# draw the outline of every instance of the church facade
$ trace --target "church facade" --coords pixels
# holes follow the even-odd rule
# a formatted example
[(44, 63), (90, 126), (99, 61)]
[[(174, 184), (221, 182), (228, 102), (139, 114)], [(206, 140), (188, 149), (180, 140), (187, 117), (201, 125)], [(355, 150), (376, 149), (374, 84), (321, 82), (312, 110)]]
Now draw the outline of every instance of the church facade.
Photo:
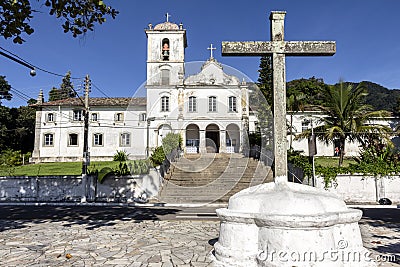
[[(212, 51), (210, 58), (202, 64), (199, 72), (190, 75), (186, 74), (185, 65), (186, 31), (183, 26), (167, 21), (153, 27), (150, 23), (145, 31), (148, 40), (147, 59), (146, 97), (122, 98), (89, 98), (89, 118), (88, 143), (91, 160), (111, 160), (116, 151), (124, 150), (133, 158), (144, 158), (151, 154), (152, 149), (161, 145), (162, 138), (170, 132), (178, 133), (182, 136), (184, 153), (214, 152), (219, 153), (237, 153), (242, 152), (248, 130), (254, 130), (254, 123), (249, 126), (248, 86), (236, 77), (225, 73), (223, 67), (212, 55), (213, 47), (208, 48)], [(84, 138), (84, 108), (82, 99), (74, 98), (44, 102), (42, 91), (38, 99), (36, 116), (35, 147), (32, 157), (32, 162), (78, 161), (82, 159)]]
[[(154, 26), (149, 24), (145, 32), (147, 36), (147, 77), (145, 86), (146, 92), (145, 97), (122, 98), (89, 98), (88, 150), (92, 161), (112, 160), (114, 154), (118, 151), (126, 151), (132, 159), (147, 158), (155, 147), (162, 145), (161, 141), (169, 132), (181, 134), (183, 142), (184, 153), (239, 153), (247, 151), (247, 134), (257, 130), (257, 115), (255, 110), (251, 110), (249, 103), (249, 84), (232, 75), (226, 73), (222, 65), (213, 56), (213, 46), (209, 48), (211, 55), (207, 61), (201, 64), (199, 70), (190, 75), (185, 60), (185, 50), (187, 46), (186, 31), (181, 23), (180, 25), (167, 21)], [(36, 115), (35, 143), (31, 161), (37, 163), (42, 162), (81, 161), (83, 156), (84, 132), (84, 104), (80, 98), (72, 98), (48, 102), (44, 101), (43, 92), (40, 92), (37, 104), (33, 105), (37, 108)], [(293, 119), (293, 133), (297, 134), (310, 127), (313, 120), (316, 126), (320, 114), (313, 112), (298, 112)], [(317, 156), (335, 156), (335, 144), (325, 144), (317, 141)], [(292, 147), (308, 155), (308, 140), (293, 141), (288, 134), (288, 145), (292, 142)], [(345, 152), (347, 156), (355, 156), (359, 151), (358, 143), (347, 143)], [(393, 127), (393, 117), (379, 122)]]

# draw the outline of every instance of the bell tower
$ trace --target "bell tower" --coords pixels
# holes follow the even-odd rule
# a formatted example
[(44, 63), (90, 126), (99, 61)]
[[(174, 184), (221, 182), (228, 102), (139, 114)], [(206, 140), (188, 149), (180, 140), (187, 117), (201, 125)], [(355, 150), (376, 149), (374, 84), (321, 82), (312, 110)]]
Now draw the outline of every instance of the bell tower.
[(166, 21), (155, 26), (150, 23), (145, 31), (148, 39), (147, 54), (147, 88), (154, 86), (157, 87), (161, 86), (165, 88), (174, 87), (180, 83), (180, 77), (184, 72), (185, 49), (187, 46), (186, 31), (183, 27), (183, 23), (178, 25), (169, 21), (170, 14), (166, 13)]

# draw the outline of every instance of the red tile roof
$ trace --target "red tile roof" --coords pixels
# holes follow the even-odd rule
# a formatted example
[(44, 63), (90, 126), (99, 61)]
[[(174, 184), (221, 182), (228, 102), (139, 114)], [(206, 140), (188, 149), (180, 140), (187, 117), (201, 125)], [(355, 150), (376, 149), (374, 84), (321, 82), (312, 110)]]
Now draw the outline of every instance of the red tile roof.
[[(131, 98), (123, 97), (116, 97), (114, 98), (89, 98), (89, 106), (126, 106), (130, 105), (145, 106), (146, 104), (146, 98), (144, 97)], [(29, 106), (35, 107), (50, 106), (83, 106), (84, 99), (74, 98), (66, 98), (68, 99), (57, 100), (55, 101), (45, 102), (41, 104), (34, 104)]]

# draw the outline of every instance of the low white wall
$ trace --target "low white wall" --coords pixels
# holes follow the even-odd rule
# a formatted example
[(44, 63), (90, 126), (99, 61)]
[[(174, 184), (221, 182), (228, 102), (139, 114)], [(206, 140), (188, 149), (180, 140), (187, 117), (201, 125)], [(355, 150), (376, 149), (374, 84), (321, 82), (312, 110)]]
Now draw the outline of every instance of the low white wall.
[[(328, 190), (335, 193), (343, 198), (346, 203), (377, 203), (378, 200), (382, 198), (389, 198), (394, 203), (400, 203), (400, 177), (398, 176), (383, 177), (376, 179), (371, 176), (355, 175), (338, 175), (336, 181), (337, 181), (337, 185), (332, 184)], [(323, 189), (325, 185), (322, 178), (318, 177), (316, 186)]]
[(144, 193), (149, 198), (157, 195), (161, 184), (161, 179), (157, 170), (151, 169), (150, 174), (120, 177), (108, 177), (101, 183), (98, 182), (96, 177), (88, 176), (84, 177), (80, 176), (56, 176), (34, 177), (27, 176), (23, 177), (0, 177), (0, 202), (82, 202), (86, 201), (109, 202), (132, 202)]

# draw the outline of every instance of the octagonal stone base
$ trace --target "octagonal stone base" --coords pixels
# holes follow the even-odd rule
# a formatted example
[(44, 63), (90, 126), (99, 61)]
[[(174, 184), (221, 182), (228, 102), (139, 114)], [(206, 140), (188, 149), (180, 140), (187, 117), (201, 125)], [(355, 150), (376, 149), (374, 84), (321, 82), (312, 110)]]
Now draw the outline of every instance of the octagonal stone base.
[(215, 266), (244, 266), (248, 267), (259, 266), (297, 266), (356, 267), (377, 266), (370, 257), (370, 253), (363, 247), (358, 222), (363, 214), (360, 210), (348, 209), (345, 203), (335, 195), (326, 191), (303, 185), (286, 182), (286, 177), (278, 177), (277, 182), (264, 184), (246, 189), (230, 197), (228, 209), (218, 209), (217, 214), (221, 220), (219, 241), (214, 245), (213, 261)]

